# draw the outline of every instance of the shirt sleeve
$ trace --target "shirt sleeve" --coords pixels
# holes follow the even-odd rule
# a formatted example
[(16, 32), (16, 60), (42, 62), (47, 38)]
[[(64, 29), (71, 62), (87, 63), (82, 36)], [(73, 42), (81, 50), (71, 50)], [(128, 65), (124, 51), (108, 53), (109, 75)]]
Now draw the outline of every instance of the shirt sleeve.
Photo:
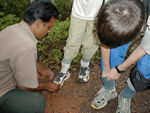
[(146, 52), (146, 53), (150, 55), (150, 15), (147, 22), (148, 27), (146, 29), (145, 34), (142, 40), (140, 45)]
[(37, 73), (36, 64), (36, 50), (33, 49), (35, 48), (28, 48), (24, 50), (17, 55), (14, 59), (12, 65), (13, 70), (14, 74), (14, 77), (16, 81), (17, 85), (21, 86), (22, 87), (33, 88), (37, 88), (39, 84), (38, 81)]

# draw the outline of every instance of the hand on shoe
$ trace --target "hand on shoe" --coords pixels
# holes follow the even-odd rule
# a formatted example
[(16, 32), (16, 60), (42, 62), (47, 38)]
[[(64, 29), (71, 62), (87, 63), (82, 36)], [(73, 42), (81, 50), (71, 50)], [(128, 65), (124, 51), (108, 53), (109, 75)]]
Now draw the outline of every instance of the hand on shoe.
[(109, 73), (107, 77), (107, 80), (117, 80), (120, 76), (120, 75), (115, 68), (112, 68)]
[(60, 85), (56, 84), (55, 83), (51, 81), (52, 82), (46, 83), (46, 84), (44, 89), (49, 92), (53, 92), (52, 93), (57, 91), (59, 89)]

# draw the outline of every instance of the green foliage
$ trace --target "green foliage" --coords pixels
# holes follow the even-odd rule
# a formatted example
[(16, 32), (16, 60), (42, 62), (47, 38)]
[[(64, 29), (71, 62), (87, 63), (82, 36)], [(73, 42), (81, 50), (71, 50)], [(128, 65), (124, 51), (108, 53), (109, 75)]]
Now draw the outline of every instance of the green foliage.
[[(65, 21), (56, 21), (54, 26), (55, 27), (51, 28), (51, 31), (47, 37), (46, 37), (41, 41), (39, 41), (38, 48), (40, 55), (40, 60), (39, 60), (41, 64), (46, 65), (51, 65), (52, 68), (52, 66), (57, 70), (61, 69), (60, 68), (60, 64), (63, 58), (64, 49), (63, 51), (63, 49), (66, 43), (66, 41), (68, 37), (68, 33), (70, 22), (71, 21), (67, 18)], [(72, 62), (73, 63), (79, 63), (80, 60), (82, 55), (81, 56), (81, 52), (79, 52), (77, 56)], [(92, 60), (92, 63), (95, 59), (99, 60), (100, 58), (100, 54), (98, 51), (94, 56)]]
[[(71, 0), (55, 0), (54, 4), (58, 9), (60, 14), (59, 19), (59, 21), (56, 21), (54, 26), (48, 36), (46, 37), (41, 41), (40, 40), (38, 45), (40, 56), (40, 62), (43, 64), (48, 64), (52, 66), (57, 70), (60, 70), (60, 64), (63, 58), (64, 49), (63, 51), (63, 49), (66, 43), (66, 41), (68, 37), (68, 32), (70, 24), (70, 20), (66, 17), (69, 17), (70, 13)], [(22, 19), (22, 16), (26, 7), (28, 6), (29, 2), (29, 0), (0, 0), (0, 30), (4, 29), (5, 28), (10, 25), (14, 24), (18, 22)], [(75, 59), (74, 58), (73, 63), (78, 63), (81, 57), (81, 52), (79, 52), (79, 53)], [(99, 59), (99, 52), (97, 56), (97, 54), (92, 58), (95, 59)]]
[(15, 24), (15, 23), (20, 21), (20, 18), (16, 17), (17, 16), (13, 14), (9, 14), (5, 16), (2, 16), (5, 14), (2, 12), (0, 12), (0, 30), (4, 29), (5, 28), (10, 25)]
[(29, 4), (29, 1), (27, 0), (0, 0), (0, 30), (4, 29), (5, 28), (10, 25), (14, 24), (18, 22), (22, 19), (22, 14), (23, 16), (24, 11)]
[(68, 17), (70, 16), (71, 8), (71, 0), (54, 0), (54, 3), (57, 8), (59, 12), (59, 18), (57, 19), (61, 20), (64, 20)]
[(46, 64), (50, 64), (48, 63), (55, 64), (59, 64), (61, 61), (63, 57), (63, 48), (65, 44), (65, 42), (68, 36), (68, 32), (70, 23), (70, 21), (71, 20), (67, 19), (64, 21), (56, 21), (54, 26), (55, 27), (51, 28), (51, 31), (47, 37), (46, 37), (41, 41), (39, 41), (38, 48), (40, 52), (40, 59), (41, 63)]
[(17, 16), (15, 17), (20, 17), (21, 18), (26, 8), (29, 4), (29, 1), (27, 0), (0, 0), (0, 11), (3, 12), (4, 12), (4, 16), (9, 14), (13, 14)]
[[(70, 22), (70, 21), (68, 18), (64, 21), (56, 21), (54, 26), (51, 30), (51, 31), (48, 36), (43, 39), (42, 41), (39, 41), (38, 48), (40, 52), (40, 62), (45, 65), (49, 64), (58, 65), (60, 64), (63, 58), (63, 54), (64, 50), (63, 49), (66, 43), (66, 41), (68, 37), (68, 33)], [(73, 63), (77, 63), (81, 57), (81, 53), (79, 53), (77, 57), (73, 60)]]

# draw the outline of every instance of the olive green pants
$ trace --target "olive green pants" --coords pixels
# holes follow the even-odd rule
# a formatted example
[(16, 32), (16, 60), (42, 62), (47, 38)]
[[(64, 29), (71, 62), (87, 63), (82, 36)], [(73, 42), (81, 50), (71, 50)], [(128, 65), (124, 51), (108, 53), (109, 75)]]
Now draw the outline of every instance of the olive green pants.
[(35, 92), (19, 90), (20, 89), (14, 89), (12, 90), (11, 90), (1, 97), (0, 98), (0, 113), (44, 113), (45, 105), (45, 101), (44, 97), (40, 94)]

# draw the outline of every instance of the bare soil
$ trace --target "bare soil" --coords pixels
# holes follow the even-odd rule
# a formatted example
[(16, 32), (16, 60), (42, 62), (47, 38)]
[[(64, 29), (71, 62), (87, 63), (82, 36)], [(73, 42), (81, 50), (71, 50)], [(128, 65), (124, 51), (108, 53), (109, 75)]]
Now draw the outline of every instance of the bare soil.
[[(79, 83), (77, 80), (78, 73), (79, 69), (79, 64), (73, 64), (70, 72), (71, 74), (71, 76), (64, 84), (60, 89), (60, 90), (55, 93), (42, 92), (46, 99), (47, 103), (45, 113), (114, 113), (116, 112), (117, 104), (117, 98), (108, 103), (108, 105), (102, 109), (98, 110), (95, 110), (90, 107), (91, 100), (92, 100), (94, 96), (98, 91), (101, 88), (102, 84), (100, 72), (99, 65), (98, 63), (93, 63), (90, 67), (90, 78), (89, 82), (85, 83)], [(132, 113), (150, 113), (150, 90), (145, 91), (141, 92), (140, 92), (135, 95), (132, 100), (131, 107)], [(118, 94), (123, 89), (126, 84), (126, 81), (129, 75), (130, 69), (128, 69), (116, 82), (116, 86)]]

